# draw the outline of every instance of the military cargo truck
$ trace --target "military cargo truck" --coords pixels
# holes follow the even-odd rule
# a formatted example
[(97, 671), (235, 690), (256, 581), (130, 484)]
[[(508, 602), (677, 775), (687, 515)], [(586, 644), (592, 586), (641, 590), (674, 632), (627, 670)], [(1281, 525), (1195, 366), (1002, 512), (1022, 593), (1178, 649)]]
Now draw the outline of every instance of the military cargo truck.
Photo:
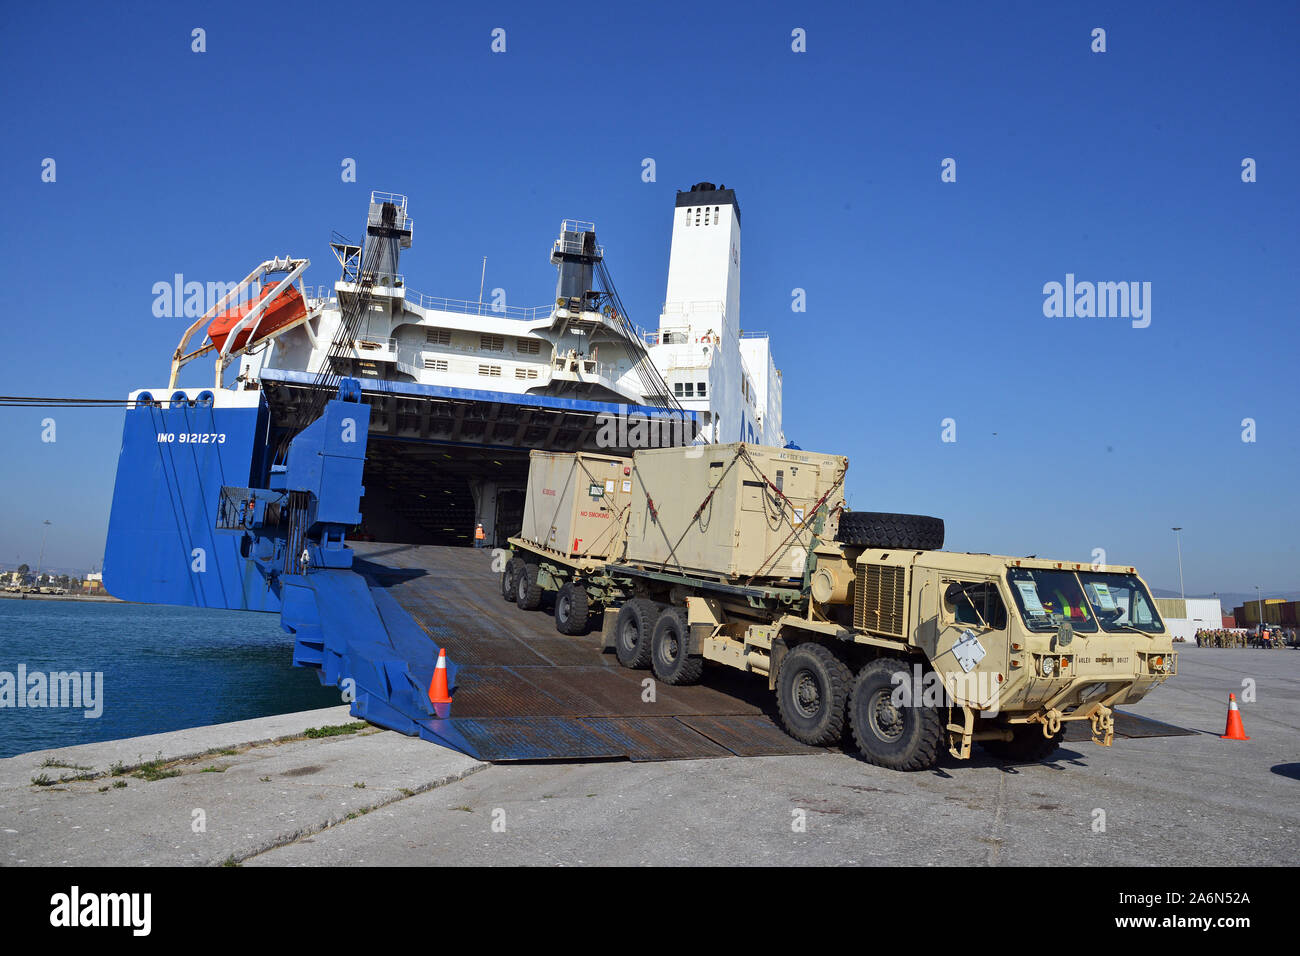
[[(993, 755), (1022, 760), (1045, 759), (1059, 746), (1066, 722), (1086, 721), (1097, 744), (1113, 743), (1115, 706), (1136, 701), (1178, 670), (1171, 640), (1145, 584), (1133, 567), (943, 552), (943, 521), (926, 516), (846, 511), (841, 494), (846, 459), (750, 446), (711, 446), (703, 456), (692, 448), (655, 452), (642, 477), (643, 451), (633, 458), (634, 490), (644, 476), (644, 493), (633, 492), (625, 553), (587, 579), (593, 606), (604, 606), (603, 633), (624, 667), (651, 668), (658, 679), (673, 685), (698, 682), (707, 662), (751, 672), (767, 680), (786, 731), (804, 743), (825, 747), (849, 738), (866, 761), (901, 771), (930, 768), (945, 749), (959, 759), (968, 758), (976, 741)], [(736, 505), (724, 478), (708, 480), (717, 460), (743, 468)], [(789, 473), (796, 463), (806, 477), (791, 487)], [(761, 481), (761, 502), (745, 496), (760, 493), (746, 481)]]

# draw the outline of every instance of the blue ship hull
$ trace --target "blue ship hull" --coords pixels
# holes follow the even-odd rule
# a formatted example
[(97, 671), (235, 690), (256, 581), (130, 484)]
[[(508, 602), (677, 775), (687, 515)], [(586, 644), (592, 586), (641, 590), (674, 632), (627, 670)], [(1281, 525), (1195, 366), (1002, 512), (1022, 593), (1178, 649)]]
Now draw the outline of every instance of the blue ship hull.
[(240, 551), (240, 537), (215, 530), (221, 487), (265, 485), (269, 409), (260, 392), (222, 393), (218, 398), (211, 389), (186, 389), (169, 398), (165, 393), (136, 392), (137, 405), (126, 412), (103, 565), (105, 589), (116, 597), (135, 602), (279, 612), (281, 599)]

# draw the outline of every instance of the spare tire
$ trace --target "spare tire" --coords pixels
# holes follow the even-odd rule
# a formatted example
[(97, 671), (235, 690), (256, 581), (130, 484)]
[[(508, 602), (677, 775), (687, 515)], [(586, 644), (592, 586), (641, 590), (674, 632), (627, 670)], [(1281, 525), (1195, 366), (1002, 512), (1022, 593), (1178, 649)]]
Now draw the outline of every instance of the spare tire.
[(944, 521), (940, 518), (918, 515), (853, 511), (841, 513), (836, 540), (844, 544), (877, 548), (899, 548), (913, 550), (937, 550), (943, 547), (945, 530)]

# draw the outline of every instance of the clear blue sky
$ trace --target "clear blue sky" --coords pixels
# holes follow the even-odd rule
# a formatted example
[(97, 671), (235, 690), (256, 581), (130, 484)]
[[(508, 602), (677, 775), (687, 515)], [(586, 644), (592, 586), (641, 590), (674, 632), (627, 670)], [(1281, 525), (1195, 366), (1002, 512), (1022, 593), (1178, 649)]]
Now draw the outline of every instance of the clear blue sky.
[[(1178, 588), (1172, 525), (1182, 525), (1187, 591), (1300, 588), (1297, 309), (1300, 13), (1290, 4), (887, 4), (852, 13), (810, 4), (579, 4), (570, 18), (535, 3), (451, 10), (444, 4), (195, 6), (11, 5), (0, 42), (6, 77), (0, 159), (0, 256), (6, 264), (4, 393), (113, 396), (162, 383), (184, 320), (152, 317), (153, 283), (172, 277), (233, 281), (271, 254), (310, 255), (309, 283), (333, 282), (330, 229), (358, 237), (370, 188), (408, 193), (417, 231), (403, 268), (413, 289), (455, 297), (476, 297), (481, 256), (512, 305), (543, 305), (554, 291), (548, 248), (562, 217), (594, 219), (633, 320), (653, 326), (664, 291), (674, 190), (705, 179), (737, 189), (744, 223), (742, 326), (770, 331), (786, 384), (786, 431), (804, 448), (849, 454), (853, 507), (940, 514), (952, 549), (1090, 558), (1094, 548), (1140, 568), (1155, 586)], [(53, 520), (46, 563), (87, 566), (101, 558), (123, 413), (62, 411), (55, 444), (40, 442), (40, 410), (0, 409), (0, 561), (36, 560), (42, 518)], [(1070, 272), (1082, 280), (1152, 282), (1152, 322), (1043, 317), (1043, 285)], [(342, 158), (357, 159), (358, 183), (341, 182)], [(957, 183), (939, 182), (944, 157), (957, 159)], [(1241, 182), (1242, 158), (1258, 161), (1258, 183)], [(1090, 52), (1092, 28), (1106, 28), (1107, 53)], [(791, 313), (793, 288), (807, 289), (808, 313)], [(191, 28), (206, 29), (207, 53), (191, 53)], [(506, 29), (506, 54), (489, 51), (494, 27)], [(657, 183), (641, 182), (642, 158), (656, 159)], [(945, 417), (957, 420), (957, 443), (939, 441)], [(57, 160), (57, 182), (40, 182), (44, 157)], [(807, 30), (807, 53), (791, 52), (793, 28)], [(1240, 441), (1244, 417), (1257, 420), (1258, 441)]]

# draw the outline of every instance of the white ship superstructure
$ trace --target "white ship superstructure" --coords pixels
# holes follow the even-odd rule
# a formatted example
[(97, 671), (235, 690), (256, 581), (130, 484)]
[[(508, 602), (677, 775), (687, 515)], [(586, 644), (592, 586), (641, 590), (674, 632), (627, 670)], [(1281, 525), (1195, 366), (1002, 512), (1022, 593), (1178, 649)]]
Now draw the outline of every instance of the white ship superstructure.
[[(523, 308), (495, 301), (462, 301), (429, 296), (410, 290), (396, 267), (400, 249), (409, 247), (415, 229), (403, 195), (372, 193), (368, 223), (375, 223), (387, 204), (403, 237), (363, 269), (365, 246), (339, 242), (331, 244), (344, 272), (330, 293), (306, 294), (311, 318), (241, 358), (239, 381), (251, 386), (269, 369), (317, 374), (325, 367), (360, 378), (470, 391), (567, 397), (602, 402), (655, 407), (676, 405), (698, 413), (700, 440), (783, 445), (780, 372), (774, 366), (766, 334), (742, 332), (739, 326), (740, 222), (734, 192), (704, 183), (678, 195), (673, 228), (667, 293), (657, 332), (632, 328), (612, 297), (593, 291), (603, 255), (592, 223), (565, 219), (550, 254), (559, 271), (556, 296), (550, 305)], [(334, 350), (348, 298), (364, 294), (359, 279), (364, 271), (372, 275), (365, 313), (342, 357)]]
[(744, 441), (783, 447), (781, 374), (774, 364), (767, 333), (743, 331), (740, 326), (741, 217), (734, 191), (702, 182), (676, 196), (666, 297), (657, 331), (644, 335), (655, 363), (683, 407), (701, 412), (704, 417), (703, 437), (714, 442)]

